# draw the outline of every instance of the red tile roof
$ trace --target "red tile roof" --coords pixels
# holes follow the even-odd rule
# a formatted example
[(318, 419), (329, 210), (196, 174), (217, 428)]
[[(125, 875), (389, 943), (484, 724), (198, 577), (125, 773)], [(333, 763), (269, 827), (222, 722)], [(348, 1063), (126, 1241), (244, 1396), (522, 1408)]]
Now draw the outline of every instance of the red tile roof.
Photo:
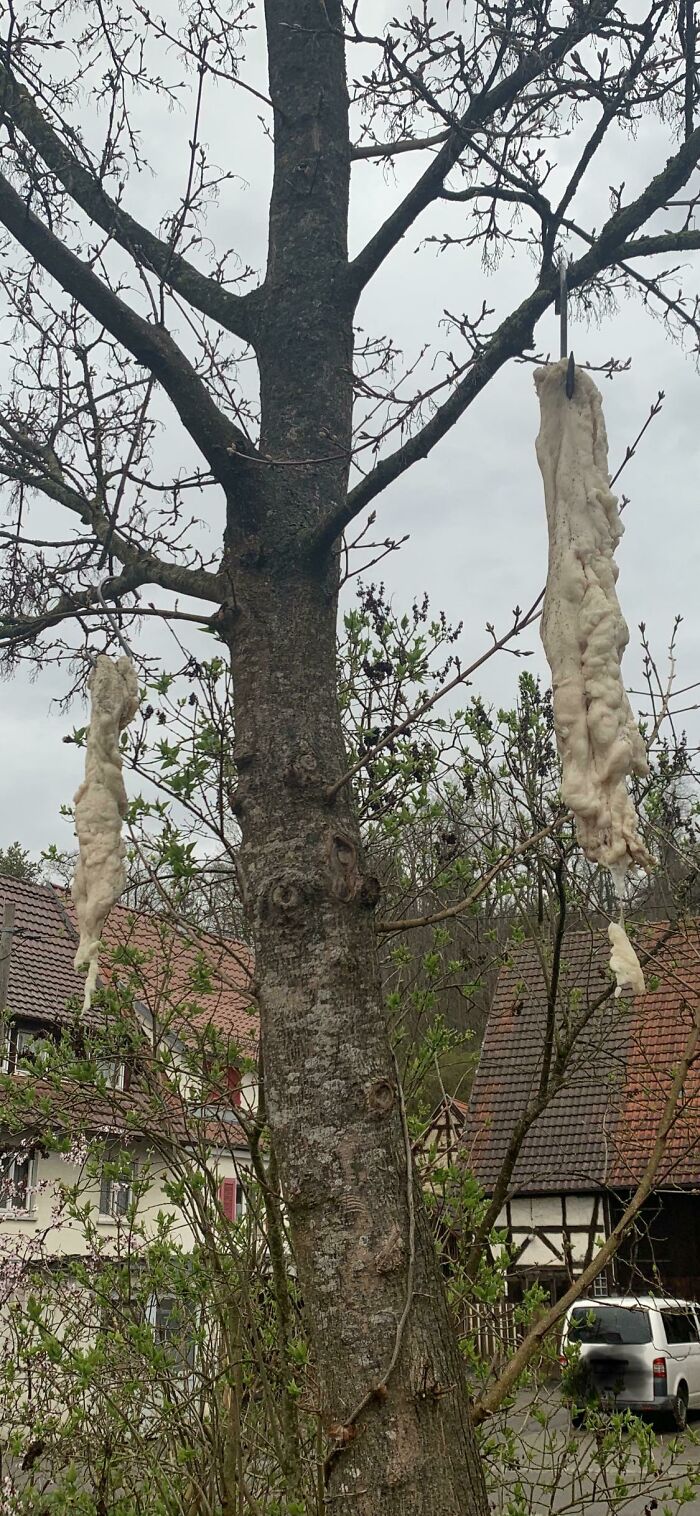
[[(572, 932), (565, 937), (556, 1024), (560, 1037), (589, 1010), (587, 1022), (576, 1042), (562, 1087), (527, 1132), (512, 1178), (511, 1191), (554, 1192), (606, 1187), (620, 1190), (635, 1185), (644, 1169), (679, 1056), (683, 1051), (694, 1013), (700, 1008), (700, 937), (697, 923), (685, 924), (672, 932), (667, 922), (639, 929), (638, 950), (652, 955), (645, 967), (648, 993), (629, 1003), (605, 993), (609, 986), (607, 934), (602, 931)], [(489, 1191), (498, 1178), (513, 1129), (538, 1092), (547, 1014), (545, 976), (535, 944), (517, 946), (500, 974), (471, 1098), (465, 1142), (467, 1155), (481, 1184)], [(656, 1184), (700, 1184), (700, 1070), (693, 1069), (687, 1081), (683, 1106), (672, 1133)]]
[(176, 1146), (201, 1148), (202, 1143), (225, 1150), (248, 1147), (248, 1141), (233, 1111), (213, 1115), (187, 1102), (172, 1085), (150, 1086), (133, 1081), (127, 1091), (98, 1092), (91, 1084), (64, 1080), (60, 1086), (45, 1080), (28, 1078), (26, 1086), (29, 1101), (20, 1100), (13, 1108), (9, 1121), (6, 1110), (0, 1114), (0, 1129), (4, 1142), (21, 1134), (22, 1140), (40, 1136), (49, 1130), (54, 1134), (88, 1133), (105, 1137), (118, 1133), (127, 1133), (130, 1139), (147, 1138), (163, 1152)]
[[(111, 911), (103, 932), (104, 953), (101, 959), (101, 980), (106, 984), (123, 971), (112, 955), (125, 948), (135, 950), (136, 960), (127, 970), (136, 982), (136, 995), (158, 1022), (186, 1035), (188, 1026), (203, 1028), (210, 1023), (219, 1033), (236, 1041), (248, 1055), (255, 1053), (258, 1037), (258, 1015), (251, 1007), (249, 989), (252, 980), (253, 960), (251, 951), (243, 944), (173, 922), (167, 918), (117, 905)], [(71, 897), (65, 896), (65, 908), (73, 924), (77, 923)]]
[[(641, 1175), (653, 1146), (674, 1076), (700, 1008), (700, 921), (685, 924), (681, 932), (673, 937), (647, 971), (647, 984), (652, 982), (651, 968), (658, 977), (658, 985), (636, 1001), (627, 1048), (625, 1085), (611, 1144), (610, 1186), (622, 1188), (635, 1184)], [(700, 1182), (700, 1064), (696, 1061), (689, 1071), (660, 1170), (657, 1186), (698, 1186)]]
[[(190, 1024), (201, 1028), (210, 1023), (224, 1036), (232, 1038), (249, 1056), (255, 1053), (258, 1036), (258, 1017), (250, 1011), (249, 987), (252, 973), (252, 953), (242, 944), (171, 923), (163, 917), (117, 906), (110, 913), (103, 936), (106, 951), (101, 962), (101, 981), (108, 984), (115, 974), (126, 972), (112, 961), (115, 950), (128, 947), (136, 950), (136, 962), (127, 970), (137, 981), (136, 995), (161, 1026), (166, 1023), (182, 1035)], [(72, 968), (77, 941), (74, 908), (67, 892), (0, 875), (0, 906), (5, 899), (14, 903), (15, 917), (9, 973), (8, 1006), (13, 1015), (31, 1019), (65, 1021), (82, 1002), (84, 979)], [(89, 1025), (102, 1025), (105, 1013), (94, 1008), (85, 1019)]]
[(23, 1018), (64, 1019), (69, 1002), (82, 1001), (83, 982), (72, 968), (76, 945), (74, 932), (59, 899), (50, 888), (7, 876), (0, 876), (0, 907), (6, 902), (14, 904), (15, 912), (9, 970), (8, 1005), (13, 1014)]

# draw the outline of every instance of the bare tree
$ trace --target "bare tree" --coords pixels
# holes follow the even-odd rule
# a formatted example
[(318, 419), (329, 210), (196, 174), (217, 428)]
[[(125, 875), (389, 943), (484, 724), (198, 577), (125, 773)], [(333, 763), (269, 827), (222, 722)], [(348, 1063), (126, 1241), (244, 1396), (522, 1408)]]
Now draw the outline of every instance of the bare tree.
[[(590, 309), (632, 290), (697, 346), (698, 313), (667, 260), (700, 247), (691, 180), (700, 154), (693, 24), (679, 28), (676, 0), (651, 0), (633, 21), (610, 0), (557, 5), (477, 0), (463, 8), (406, 4), (377, 31), (376, 4), (336, 0), (194, 1), (157, 19), (136, 0), (109, 12), (96, 0), (78, 6), (4, 2), (0, 51), (2, 290), (15, 354), (0, 413), (0, 466), (9, 506), (0, 612), (8, 658), (48, 658), (79, 627), (88, 643), (100, 608), (94, 581), (109, 575), (103, 594), (122, 612), (201, 622), (203, 601), (231, 659), (235, 704), (233, 809), (242, 827), (240, 867), (257, 966), (268, 1112), (321, 1379), (329, 1495), (366, 1516), (488, 1510), (460, 1355), (411, 1165), (404, 1105), (382, 1013), (374, 921), (377, 886), (364, 864), (336, 696), (336, 610), (344, 534), (363, 509), (442, 440), (505, 362), (533, 349), (535, 324), (557, 298), (561, 238), (576, 246), (567, 284)], [(445, 244), (438, 213), (445, 199), (466, 205), (464, 244), (482, 246), (486, 266), (517, 235), (533, 253), (532, 289), (496, 322), (478, 291), (473, 310), (452, 318), (452, 354), (429, 382), (395, 378), (392, 344), (352, 334), (360, 297), (404, 236), (433, 212), (432, 235)], [(231, 173), (212, 164), (201, 139), (201, 107), (213, 90), (256, 92), (274, 148), (267, 269), (260, 284), (205, 239), (206, 212), (214, 195), (231, 200)], [(185, 67), (192, 72), (184, 194), (157, 233), (129, 214), (129, 176), (147, 165), (136, 105), (149, 91), (176, 100)], [(620, 187), (596, 228), (583, 223), (578, 192), (612, 126), (629, 126), (656, 112), (669, 133), (669, 162), (633, 199)], [(414, 182), (355, 258), (348, 258), (347, 227), (352, 162), (370, 158), (385, 166), (402, 154), (418, 164)], [(580, 142), (576, 164), (556, 196), (548, 143), (570, 127)], [(248, 28), (264, 24), (269, 84), (259, 89), (245, 77)], [(194, 511), (214, 521), (220, 509), (226, 528), (210, 558)], [(159, 430), (177, 417), (185, 445), (162, 449)], [(245, 377), (255, 355), (259, 418)], [(150, 585), (165, 593), (158, 606), (143, 599)], [(184, 470), (168, 471), (173, 452), (189, 460)]]

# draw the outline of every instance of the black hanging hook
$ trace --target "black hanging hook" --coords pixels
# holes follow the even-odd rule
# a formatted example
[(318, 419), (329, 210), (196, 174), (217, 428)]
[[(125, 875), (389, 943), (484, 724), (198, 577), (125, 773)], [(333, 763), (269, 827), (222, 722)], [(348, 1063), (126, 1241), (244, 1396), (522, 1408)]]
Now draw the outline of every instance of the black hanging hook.
[(110, 575), (102, 584), (97, 584), (95, 588), (97, 597), (111, 629), (115, 637), (119, 643), (126, 657), (133, 661), (133, 653), (113, 614), (105, 602), (103, 592), (105, 587), (109, 582)]
[[(560, 359), (566, 358), (568, 349), (568, 291), (567, 278), (568, 272), (566, 256), (562, 253), (559, 260), (559, 289), (555, 309), (560, 318)], [(565, 383), (565, 389), (568, 400), (573, 397), (575, 385), (575, 367), (573, 352), (569, 354)]]

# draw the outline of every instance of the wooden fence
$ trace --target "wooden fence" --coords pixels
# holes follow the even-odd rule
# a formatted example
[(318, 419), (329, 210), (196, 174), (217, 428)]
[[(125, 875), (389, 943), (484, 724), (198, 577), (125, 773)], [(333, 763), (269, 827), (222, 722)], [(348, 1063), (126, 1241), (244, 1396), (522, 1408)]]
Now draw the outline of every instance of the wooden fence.
[(472, 1303), (464, 1307), (460, 1324), (462, 1334), (472, 1339), (477, 1355), (495, 1366), (499, 1365), (511, 1355), (520, 1340), (521, 1330), (515, 1318), (515, 1304), (507, 1300), (500, 1300), (494, 1304)]

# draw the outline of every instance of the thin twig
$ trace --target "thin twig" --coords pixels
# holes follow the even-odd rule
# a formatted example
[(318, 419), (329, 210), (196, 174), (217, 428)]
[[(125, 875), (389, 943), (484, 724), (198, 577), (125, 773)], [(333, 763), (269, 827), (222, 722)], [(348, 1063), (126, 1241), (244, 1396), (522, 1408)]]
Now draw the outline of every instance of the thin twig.
[(496, 862), (488, 872), (484, 875), (466, 896), (455, 904), (427, 916), (401, 919), (394, 921), (379, 921), (376, 925), (377, 931), (384, 934), (405, 931), (435, 924), (461, 914), (475, 903), (499, 874), (513, 861), (559, 829), (571, 813), (566, 811), (555, 817), (553, 821), (518, 845)]
[(507, 646), (510, 641), (529, 625), (538, 618), (540, 604), (544, 596), (544, 588), (523, 618), (517, 611), (511, 629), (499, 639), (494, 639), (491, 647), (470, 665), (432, 695), (415, 706), (406, 718), (389, 731), (360, 758), (356, 761), (347, 772), (324, 792), (326, 801), (331, 803), (337, 795), (368, 762), (372, 762), (377, 752), (408, 730), (413, 723), (427, 712), (445, 695), (464, 682), (493, 655)]

